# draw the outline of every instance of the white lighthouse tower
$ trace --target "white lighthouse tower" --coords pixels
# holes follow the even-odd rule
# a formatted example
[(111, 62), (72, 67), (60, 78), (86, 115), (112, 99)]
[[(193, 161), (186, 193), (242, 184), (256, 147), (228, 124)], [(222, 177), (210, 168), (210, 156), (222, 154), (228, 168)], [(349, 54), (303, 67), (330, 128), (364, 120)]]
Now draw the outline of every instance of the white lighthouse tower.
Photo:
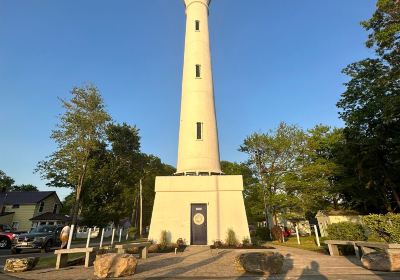
[(232, 176), (222, 175), (220, 164), (217, 127), (214, 100), (212, 69), (210, 50), (208, 19), (210, 0), (184, 0), (186, 11), (186, 32), (182, 87), (181, 107), (177, 171), (174, 176), (157, 177), (155, 188), (156, 193), (149, 235), (149, 239), (158, 241), (163, 230), (167, 231), (169, 239), (174, 242), (179, 238), (185, 239), (187, 244), (198, 245), (212, 244), (215, 240), (225, 240), (228, 229), (233, 229), (239, 239), (250, 238), (242, 193), (243, 189), (243, 183), (242, 176)]

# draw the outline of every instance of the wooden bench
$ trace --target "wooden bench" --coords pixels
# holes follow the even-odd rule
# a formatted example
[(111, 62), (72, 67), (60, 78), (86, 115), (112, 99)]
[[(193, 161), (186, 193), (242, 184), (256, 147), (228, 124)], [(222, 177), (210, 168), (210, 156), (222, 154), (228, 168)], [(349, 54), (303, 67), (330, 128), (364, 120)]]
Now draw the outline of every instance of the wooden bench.
[(68, 262), (68, 256), (69, 254), (80, 253), (85, 253), (85, 267), (88, 267), (93, 264), (94, 258), (96, 251), (94, 247), (91, 247), (87, 248), (81, 248), (63, 249), (55, 250), (54, 254), (56, 254), (57, 255), (56, 268), (57, 269), (64, 267), (66, 267)]
[(149, 248), (152, 243), (150, 242), (135, 242), (133, 243), (121, 244), (115, 245), (115, 249), (116, 248), (118, 253), (126, 253), (126, 250), (129, 249), (138, 248), (139, 250), (139, 258), (146, 259), (148, 254), (148, 246)]
[(328, 245), (329, 252), (331, 256), (339, 256), (339, 252), (338, 247), (340, 245), (346, 245), (353, 246), (356, 255), (359, 259), (361, 257), (360, 254), (359, 248), (356, 244), (356, 241), (352, 241), (334, 240), (326, 240), (324, 243)]

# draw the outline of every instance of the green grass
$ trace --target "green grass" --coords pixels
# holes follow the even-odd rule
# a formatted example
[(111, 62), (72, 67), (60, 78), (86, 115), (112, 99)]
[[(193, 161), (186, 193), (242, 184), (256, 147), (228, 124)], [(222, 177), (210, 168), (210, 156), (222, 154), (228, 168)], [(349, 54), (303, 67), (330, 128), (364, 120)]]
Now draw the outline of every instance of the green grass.
[(292, 236), (287, 240), (283, 243), (277, 241), (273, 241), (272, 244), (290, 247), (302, 249), (316, 252), (325, 253), (325, 249), (322, 243), (322, 240), (320, 240), (321, 244), (321, 247), (318, 247), (316, 243), (315, 236), (301, 237), (300, 238), (300, 246), (297, 242), (297, 240), (296, 236)]
[[(56, 256), (54, 255), (55, 256), (41, 257), (36, 267), (37, 268), (41, 269), (42, 268), (46, 268), (53, 267), (54, 269), (56, 262)], [(68, 259), (71, 260), (81, 257), (85, 255), (85, 253), (75, 253), (73, 254), (69, 254)]]

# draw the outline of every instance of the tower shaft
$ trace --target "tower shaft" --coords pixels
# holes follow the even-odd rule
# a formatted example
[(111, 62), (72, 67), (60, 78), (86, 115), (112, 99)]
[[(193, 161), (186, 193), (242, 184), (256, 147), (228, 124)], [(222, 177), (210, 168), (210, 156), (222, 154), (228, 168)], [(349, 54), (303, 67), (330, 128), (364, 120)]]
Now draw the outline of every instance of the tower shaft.
[(208, 25), (208, 6), (211, 0), (185, 0), (186, 10), (186, 30), (184, 60), (183, 72), (181, 106), (177, 169), (177, 174), (194, 175), (221, 174), (217, 127), (214, 100), (212, 70), (210, 50), (209, 32)]

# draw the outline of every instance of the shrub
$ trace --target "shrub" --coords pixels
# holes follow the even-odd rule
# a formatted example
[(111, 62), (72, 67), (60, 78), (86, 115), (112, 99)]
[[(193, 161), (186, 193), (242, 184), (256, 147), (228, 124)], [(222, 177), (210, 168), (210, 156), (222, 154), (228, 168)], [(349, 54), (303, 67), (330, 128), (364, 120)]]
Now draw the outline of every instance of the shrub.
[(245, 246), (249, 246), (250, 245), (250, 241), (249, 237), (244, 237), (242, 241), (242, 245)]
[(228, 229), (226, 241), (226, 244), (229, 246), (237, 246), (238, 242), (238, 240), (237, 240), (235, 232), (234, 233), (233, 229)]
[(162, 250), (166, 249), (168, 245), (168, 241), (167, 237), (168, 233), (166, 230), (163, 230), (161, 233), (159, 244), (160, 249)]
[(280, 227), (276, 225), (274, 227), (273, 225), (271, 232), (272, 230), (272, 235), (275, 241), (276, 240), (280, 242), (282, 242), (283, 233), (281, 227)]
[(186, 243), (183, 238), (178, 238), (176, 243), (179, 248), (183, 247), (187, 244)]
[(336, 223), (328, 225), (327, 230), (328, 235), (328, 239), (337, 240), (363, 241), (367, 240), (367, 237), (365, 233), (364, 227), (360, 224), (349, 222), (338, 222), (340, 223)]
[(394, 243), (400, 243), (400, 214), (389, 213), (385, 215), (371, 214), (363, 217), (363, 221), (372, 236), (378, 236), (382, 238), (387, 242)]
[(129, 227), (128, 230), (128, 234), (131, 239), (135, 239), (137, 231), (137, 228), (135, 227)]
[(221, 241), (220, 240), (216, 240), (215, 242), (214, 240), (214, 247), (217, 248), (224, 246), (223, 245)]
[(270, 235), (270, 231), (268, 227), (257, 227), (256, 230), (255, 234), (256, 238), (260, 240), (269, 241), (271, 240)]

